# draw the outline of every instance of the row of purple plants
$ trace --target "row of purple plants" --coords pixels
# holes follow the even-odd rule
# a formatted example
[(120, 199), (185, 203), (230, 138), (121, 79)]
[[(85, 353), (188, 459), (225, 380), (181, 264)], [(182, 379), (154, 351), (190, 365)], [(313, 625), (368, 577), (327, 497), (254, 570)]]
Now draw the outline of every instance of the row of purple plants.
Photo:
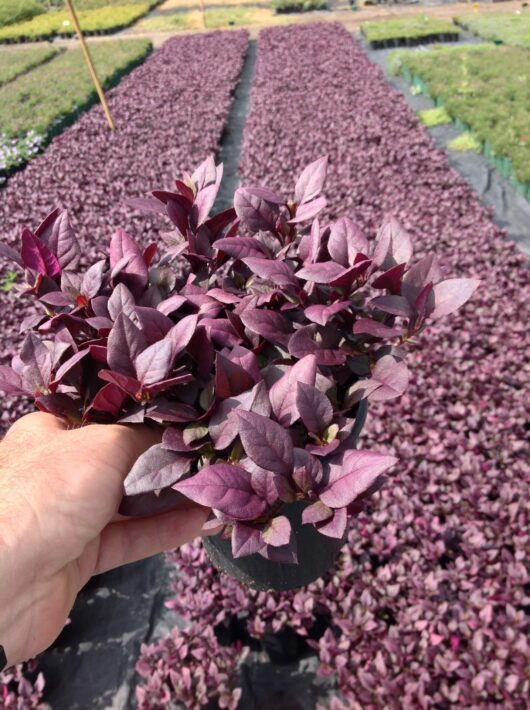
[[(59, 205), (67, 206), (69, 220), (81, 239), (80, 262), (86, 266), (104, 252), (116, 227), (124, 227), (143, 243), (172, 223), (164, 224), (157, 215), (148, 216), (124, 203), (127, 196), (144, 194), (152, 187), (172, 188), (174, 177), (200, 162), (217, 148), (232, 100), (232, 93), (238, 80), (248, 42), (246, 32), (207, 34), (171, 39), (108, 94), (109, 105), (117, 127), (115, 134), (108, 131), (100, 107), (94, 107), (75, 124), (52, 142), (47, 151), (11, 179), (8, 186), (0, 192), (0, 229), (2, 242), (18, 245), (22, 228), (33, 224)], [(0, 675), (0, 707), (25, 709), (40, 707), (44, 682), (41, 675), (31, 684), (32, 670), (20, 667)], [(0, 346), (0, 362), (9, 361), (21, 342), (20, 324), (31, 303), (15, 289), (0, 289), (0, 309), (3, 325)], [(4, 397), (1, 418), (2, 429), (29, 408), (27, 402)], [(4, 277), (9, 265), (2, 260), (0, 278)]]
[[(384, 421), (378, 404), (372, 404), (360, 448), (374, 447), (396, 455), (399, 461), (386, 484), (357, 518), (337, 564), (324, 578), (297, 592), (269, 593), (252, 591), (211, 568), (200, 543), (186, 546), (168, 558), (179, 569), (168, 606), (193, 624), (193, 638), (205, 634), (200, 653), (175, 629), (173, 637), (144, 648), (138, 667), (143, 679), (136, 693), (142, 710), (162, 709), (175, 688), (182, 688), (179, 666), (196, 669), (186, 682), (201, 687), (178, 692), (186, 707), (199, 707), (201, 698), (218, 698), (221, 707), (237, 708), (238, 663), (250, 647), (268, 648), (269, 639), (291, 633), (319, 656), (319, 674), (327, 679), (328, 697), (321, 706), (339, 710), (369, 708), (527, 707), (529, 647), (527, 633), (530, 608), (529, 575), (523, 564), (528, 543), (528, 400), (522, 388), (528, 376), (528, 271), (520, 256), (417, 121), (400, 96), (390, 89), (381, 73), (340, 25), (313, 25), (265, 30), (260, 36), (251, 111), (245, 130), (242, 169), (245, 184), (260, 184), (288, 193), (294, 175), (319, 155), (329, 154), (326, 215), (347, 214), (371, 234), (387, 213), (396, 217), (413, 237), (416, 257), (435, 250), (451, 274), (480, 277), (483, 287), (456, 317), (440, 321), (419, 340), (411, 361), (415, 374), (406, 395), (386, 404)], [(223, 643), (233, 642), (230, 664), (205, 630), (212, 626)]]

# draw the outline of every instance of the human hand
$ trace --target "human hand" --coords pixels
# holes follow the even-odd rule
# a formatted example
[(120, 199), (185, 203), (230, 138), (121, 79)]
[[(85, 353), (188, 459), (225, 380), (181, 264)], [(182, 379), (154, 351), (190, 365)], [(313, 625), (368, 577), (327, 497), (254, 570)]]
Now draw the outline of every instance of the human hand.
[(49, 414), (35, 413), (24, 417), (14, 424), (0, 444), (0, 643), (4, 648), (9, 665), (28, 659), (47, 648), (61, 632), (78, 592), (92, 576), (175, 547), (198, 536), (209, 511), (190, 503), (170, 512), (151, 517), (124, 519), (117, 514), (123, 491), (123, 481), (137, 457), (160, 439), (155, 431), (144, 427), (127, 427), (114, 424), (89, 426), (68, 431), (65, 423)]

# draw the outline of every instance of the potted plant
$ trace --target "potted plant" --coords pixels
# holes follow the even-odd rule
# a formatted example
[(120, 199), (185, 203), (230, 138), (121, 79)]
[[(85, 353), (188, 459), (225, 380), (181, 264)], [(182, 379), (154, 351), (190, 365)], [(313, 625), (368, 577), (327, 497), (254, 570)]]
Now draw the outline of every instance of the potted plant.
[(412, 247), (408, 233), (391, 217), (387, 217), (372, 240), (347, 216), (324, 226), (318, 216), (327, 204), (322, 194), (328, 159), (318, 158), (298, 177), (292, 199), (262, 187), (237, 189), (232, 208), (210, 217), (223, 173), (210, 157), (193, 174), (176, 181), (174, 191), (154, 191), (150, 197), (131, 200), (131, 206), (164, 214), (175, 228), (144, 249), (122, 229), (112, 235), (108, 254), (82, 273), (79, 267), (81, 249), (64, 210), (55, 209), (35, 231), (23, 229), (20, 253), (3, 244), (0, 252), (25, 270), (26, 292), (37, 300), (38, 311), (30, 313), (21, 326), (29, 333), (10, 367), (0, 367), (0, 387), (6, 392), (32, 397), (37, 407), (81, 426), (97, 421), (160, 427), (162, 440), (140, 457), (125, 480), (122, 514), (141, 515), (171, 509), (184, 497), (212, 509), (205, 545), (215, 565), (254, 587), (284, 589), (302, 585), (321, 575), (333, 561), (345, 537), (349, 520), (362, 508), (363, 501), (382, 484), (382, 474), (396, 462), (393, 456), (354, 448), (366, 413), (366, 400), (383, 401), (402, 395), (410, 377), (404, 361), (405, 351), (428, 321), (447, 315), (466, 302), (478, 285), (474, 279), (444, 279), (435, 257), (430, 254), (411, 265)]

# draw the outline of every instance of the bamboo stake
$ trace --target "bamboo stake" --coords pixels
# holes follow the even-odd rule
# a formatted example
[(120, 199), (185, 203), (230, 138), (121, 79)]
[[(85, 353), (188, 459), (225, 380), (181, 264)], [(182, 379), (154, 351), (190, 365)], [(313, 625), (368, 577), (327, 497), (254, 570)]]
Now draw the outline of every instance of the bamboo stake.
[(206, 29), (206, 22), (205, 11), (204, 0), (200, 0), (200, 5), (202, 14), (203, 28)]
[(78, 37), (80, 42), (82, 51), (99, 98), (111, 131), (115, 130), (114, 123), (102, 88), (100, 83), (87, 45), (77, 17), (77, 15), (71, 0), (64, 0), (67, 6), (69, 11)]

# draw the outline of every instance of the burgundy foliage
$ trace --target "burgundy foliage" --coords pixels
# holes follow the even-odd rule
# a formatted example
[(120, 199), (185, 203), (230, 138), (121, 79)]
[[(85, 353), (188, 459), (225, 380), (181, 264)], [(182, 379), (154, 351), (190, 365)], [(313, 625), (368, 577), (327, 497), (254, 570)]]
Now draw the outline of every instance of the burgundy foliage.
[(10, 668), (0, 673), (0, 710), (44, 710), (48, 707), (43, 702), (43, 693), (45, 685), (43, 674), (36, 674), (36, 661), (31, 661)]
[[(359, 512), (359, 502), (381, 486), (381, 475), (395, 463), (395, 457), (354, 448), (354, 407), (361, 399), (390, 400), (404, 393), (410, 376), (403, 360), (406, 346), (421, 332), (427, 321), (452, 313), (469, 298), (479, 283), (471, 279), (445, 279), (432, 254), (413, 264), (411, 239), (395, 219), (388, 217), (371, 240), (347, 217), (323, 227), (317, 215), (322, 209), (327, 160), (323, 157), (306, 166), (295, 184), (293, 199), (259, 188), (238, 188), (233, 208), (210, 217), (224, 171), (209, 157), (191, 174), (175, 182), (176, 191), (154, 191), (140, 206), (169, 216), (175, 228), (144, 249), (121, 228), (112, 235), (107, 255), (84, 271), (78, 267), (82, 250), (66, 212), (55, 209), (34, 231), (24, 228), (19, 252), (3, 246), (4, 256), (24, 271), (26, 291), (40, 302), (42, 311), (23, 320), (23, 331), (30, 330), (10, 367), (0, 366), (0, 390), (34, 398), (38, 409), (66, 418), (72, 426), (96, 422), (163, 425), (163, 440), (139, 457), (125, 480), (122, 512), (132, 514), (165, 506), (165, 496), (175, 491), (213, 510), (213, 524), (222, 524), (236, 558), (258, 552), (268, 559), (296, 561), (296, 537), (281, 507), (294, 501), (308, 501), (301, 521), (315, 526), (322, 535), (342, 539), (350, 516)], [(384, 325), (382, 334), (358, 327), (358, 322)]]
[(187, 546), (169, 557), (179, 569), (170, 605), (180, 616), (213, 624), (244, 618), (250, 635), (259, 638), (291, 628), (305, 638), (321, 614), (330, 615), (331, 627), (315, 645), (321, 662), (320, 672), (339, 697), (323, 704), (333, 710), (376, 708), (493, 707), (526, 708), (529, 691), (528, 656), (529, 575), (524, 563), (528, 547), (528, 448), (525, 428), (529, 418), (529, 401), (524, 389), (529, 369), (527, 339), (529, 277), (524, 261), (433, 143), (406, 105), (341, 27), (314, 25), (267, 30), (260, 35), (256, 78), (242, 156), (246, 181), (265, 182), (277, 191), (289, 190), (292, 174), (323, 153), (329, 153), (328, 213), (333, 219), (345, 212), (355, 217), (364, 233), (372, 233), (386, 213), (394, 214), (410, 233), (420, 256), (435, 249), (451, 273), (480, 277), (487, 286), (478, 290), (471, 305), (449, 320), (439, 320), (409, 359), (415, 373), (404, 396), (383, 405), (372, 405), (362, 447), (383, 446), (401, 459), (399, 470), (354, 525), (335, 569), (302, 591), (270, 594), (252, 591), (212, 569), (200, 545)]

